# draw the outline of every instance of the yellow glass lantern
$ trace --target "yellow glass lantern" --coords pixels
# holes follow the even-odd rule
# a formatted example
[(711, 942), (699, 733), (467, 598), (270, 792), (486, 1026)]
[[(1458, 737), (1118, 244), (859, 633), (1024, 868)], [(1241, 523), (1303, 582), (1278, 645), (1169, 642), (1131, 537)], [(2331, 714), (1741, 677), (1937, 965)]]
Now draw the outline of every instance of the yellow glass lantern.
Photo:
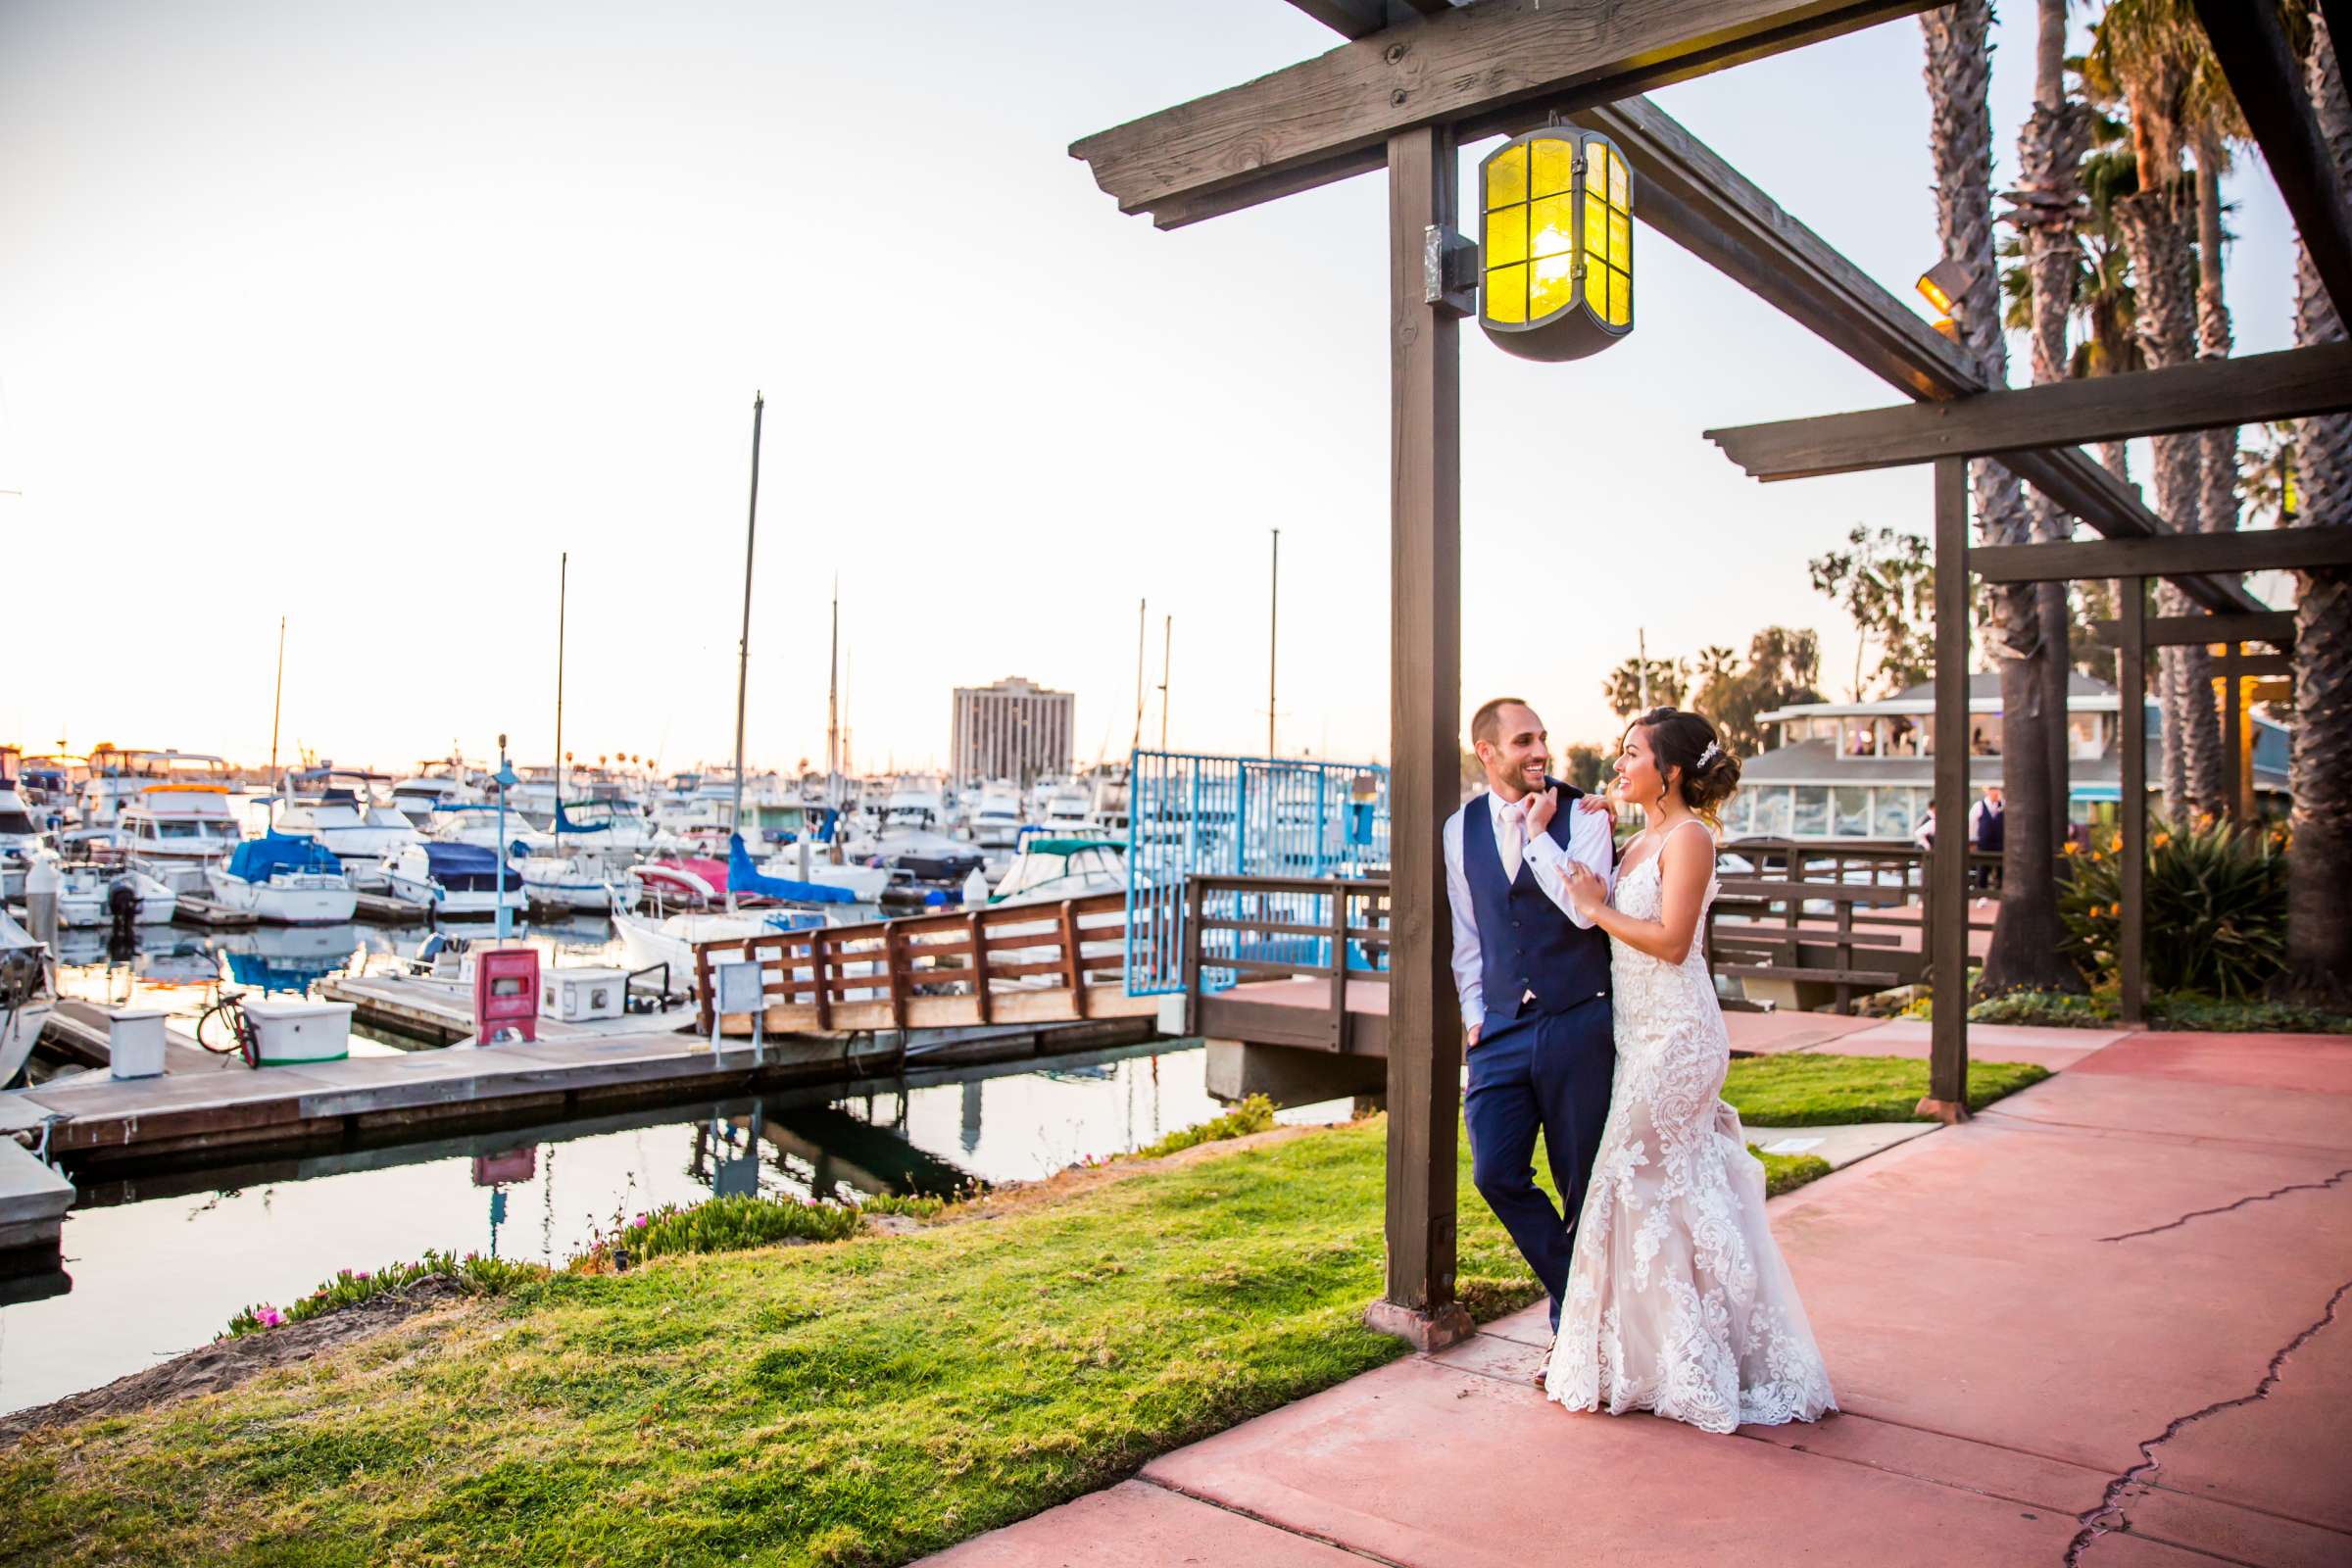
[(1495, 345), (1518, 357), (1554, 363), (1584, 358), (1623, 338), (1633, 329), (1632, 176), (1624, 156), (1606, 137), (1553, 125), (1514, 138), (1483, 160), (1479, 181), (1482, 209), (1480, 323)]

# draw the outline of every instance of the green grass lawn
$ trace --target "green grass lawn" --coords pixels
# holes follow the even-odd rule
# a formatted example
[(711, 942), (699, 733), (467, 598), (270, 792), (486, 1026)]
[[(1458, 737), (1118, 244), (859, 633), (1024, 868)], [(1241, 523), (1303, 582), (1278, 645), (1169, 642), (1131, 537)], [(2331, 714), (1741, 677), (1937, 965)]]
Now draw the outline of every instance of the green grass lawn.
[[(1919, 1119), (1915, 1108), (1929, 1088), (1927, 1062), (1904, 1057), (1797, 1053), (1772, 1056), (1739, 1058), (1732, 1061), (1723, 1094), (1747, 1123), (1770, 1128)], [(1981, 1061), (1969, 1063), (1968, 1102), (1978, 1110), (2008, 1094), (2050, 1076), (2046, 1068), (2025, 1063)]]
[[(1118, 1480), (1154, 1455), (1394, 1359), (1403, 1347), (1359, 1325), (1382, 1276), (1383, 1123), (1374, 1121), (1155, 1167), (1075, 1175), (1070, 1191), (990, 1198), (907, 1235), (664, 1258), (623, 1274), (563, 1274), (456, 1308), (215, 1396), (82, 1425), (0, 1450), (0, 1562), (92, 1567), (106, 1563), (370, 1564), (897, 1563)], [(1481, 1319), (1534, 1300), (1540, 1292), (1468, 1181), (1466, 1142), (1459, 1190), (1459, 1294)], [(1766, 1159), (1777, 1191), (1827, 1170), (1803, 1156)], [(1876, 1081), (1867, 1058), (1798, 1057), (1809, 1067), (1844, 1063)]]

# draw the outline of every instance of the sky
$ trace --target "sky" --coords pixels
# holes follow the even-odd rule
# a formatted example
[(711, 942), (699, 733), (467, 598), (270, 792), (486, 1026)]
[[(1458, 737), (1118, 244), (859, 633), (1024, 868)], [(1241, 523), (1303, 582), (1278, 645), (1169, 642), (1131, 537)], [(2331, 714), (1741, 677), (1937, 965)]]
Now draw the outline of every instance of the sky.
[[(10, 0), (0, 19), (0, 516), (7, 573), (0, 740), (81, 751), (100, 741), (268, 759), (279, 617), (286, 621), (281, 748), (391, 768), (510, 738), (519, 761), (554, 750), (559, 555), (569, 552), (564, 747), (577, 758), (635, 753), (671, 769), (731, 757), (754, 392), (766, 396), (749, 664), (748, 750), (755, 767), (823, 758), (829, 596), (837, 580), (853, 760), (861, 770), (945, 763), (952, 689), (1016, 674), (1074, 693), (1081, 764), (1135, 738), (1139, 600), (1153, 688), (1173, 615), (1166, 736), (1176, 750), (1264, 751), (1271, 529), (1282, 529), (1277, 750), (1361, 760), (1388, 752), (1388, 441), (1384, 182), (1363, 177), (1167, 234), (1121, 215), (1065, 148), (1084, 135), (1322, 52), (1337, 40), (1280, 0), (831, 6), (701, 0), (370, 6), (305, 0)], [(1638, 331), (1600, 356), (1564, 367), (1516, 362), (1463, 330), (1463, 712), (1501, 690), (1531, 698), (1561, 744), (1611, 733), (1601, 680), (1638, 643), (1669, 659), (1777, 623), (1820, 628), (1827, 690), (1850, 684), (1854, 636), (1804, 570), (1858, 523), (1928, 530), (1927, 469), (1757, 486), (1701, 438), (1703, 428), (1898, 402), (1886, 386), (1649, 229), (1637, 236)], [(1918, 23), (1899, 21), (1660, 92), (1660, 104), (1899, 297), (1936, 254)], [(2289, 344), (2293, 233), (2266, 172), (2251, 158), (2233, 172), (2230, 290), (2240, 354)], [(1994, 58), (1995, 190), (2009, 182), (2032, 85), (2032, 6), (2009, 0)]]

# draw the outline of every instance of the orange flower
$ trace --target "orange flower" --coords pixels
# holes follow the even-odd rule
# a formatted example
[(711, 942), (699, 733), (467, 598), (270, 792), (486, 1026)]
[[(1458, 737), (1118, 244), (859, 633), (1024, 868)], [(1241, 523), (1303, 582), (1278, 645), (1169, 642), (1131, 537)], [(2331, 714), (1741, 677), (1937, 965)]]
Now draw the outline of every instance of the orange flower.
[(2157, 848), (2165, 847), (2169, 842), (2169, 832), (2159, 831), (2152, 837), (2152, 847)]
[(2080, 846), (2070, 839), (2062, 848), (2062, 854), (2068, 857), (2078, 856), (2080, 852)]

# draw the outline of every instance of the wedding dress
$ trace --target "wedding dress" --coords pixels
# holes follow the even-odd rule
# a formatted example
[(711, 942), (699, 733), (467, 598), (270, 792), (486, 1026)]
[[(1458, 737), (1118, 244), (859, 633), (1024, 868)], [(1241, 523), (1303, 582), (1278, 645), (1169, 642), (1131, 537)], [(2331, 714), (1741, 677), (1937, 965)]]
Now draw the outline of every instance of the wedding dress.
[[(1545, 1380), (1548, 1396), (1573, 1409), (1648, 1410), (1717, 1433), (1740, 1425), (1810, 1421), (1836, 1408), (1833, 1392), (1788, 1270), (1767, 1226), (1763, 1166), (1748, 1152), (1738, 1113), (1719, 1099), (1729, 1063), (1729, 1041), (1708, 965), (1696, 940), (1681, 964), (1668, 964), (1611, 938), (1615, 1066), (1610, 1109), (1579, 1223), (1558, 1338)], [(1609, 902), (1629, 917), (1656, 921), (1662, 906), (1660, 853), (1619, 877)]]

